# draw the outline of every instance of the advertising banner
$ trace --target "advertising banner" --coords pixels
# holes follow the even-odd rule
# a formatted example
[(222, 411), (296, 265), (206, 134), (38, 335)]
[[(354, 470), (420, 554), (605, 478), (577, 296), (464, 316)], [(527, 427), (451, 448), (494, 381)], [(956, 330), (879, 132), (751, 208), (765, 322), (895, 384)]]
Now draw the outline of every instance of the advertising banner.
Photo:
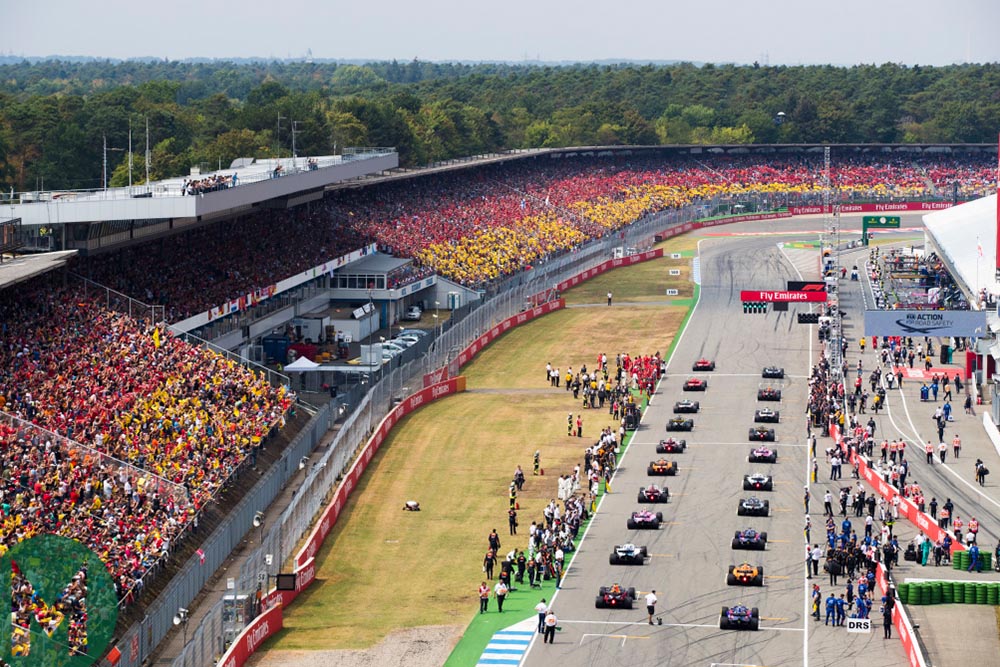
[(741, 301), (748, 302), (796, 303), (799, 302), (827, 302), (827, 294), (824, 290), (818, 291), (795, 291), (781, 290), (763, 291), (745, 290), (741, 291)]
[[(949, 201), (937, 201), (933, 202), (903, 202), (881, 203), (840, 204), (833, 207), (841, 214), (864, 213), (911, 212), (923, 212), (947, 209), (955, 205)], [(829, 209), (821, 205), (811, 205), (807, 206), (788, 206), (788, 212), (792, 215), (815, 215), (829, 213)]]
[(986, 311), (922, 310), (916, 311), (890, 310), (884, 311), (866, 310), (864, 320), (864, 335), (869, 336), (922, 336), (959, 337), (982, 336), (986, 331)]

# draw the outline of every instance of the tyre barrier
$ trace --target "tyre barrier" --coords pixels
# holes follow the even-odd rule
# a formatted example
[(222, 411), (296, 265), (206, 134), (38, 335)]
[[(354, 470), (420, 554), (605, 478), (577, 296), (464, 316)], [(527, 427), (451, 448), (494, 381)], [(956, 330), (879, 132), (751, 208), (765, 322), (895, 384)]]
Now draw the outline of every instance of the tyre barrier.
[(963, 604), (972, 604), (996, 606), (1000, 603), (1000, 583), (934, 581), (917, 583), (901, 583), (897, 585), (897, 594), (901, 602), (910, 605)]

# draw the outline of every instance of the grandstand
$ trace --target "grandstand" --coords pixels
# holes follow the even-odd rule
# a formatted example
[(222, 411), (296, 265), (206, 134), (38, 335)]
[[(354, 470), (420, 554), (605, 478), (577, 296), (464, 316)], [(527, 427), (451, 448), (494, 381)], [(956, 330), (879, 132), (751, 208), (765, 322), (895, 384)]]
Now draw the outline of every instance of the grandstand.
[[(298, 412), (286, 378), (256, 372), (166, 326), (210, 313), (190, 330), (245, 357), (265, 336), (322, 304), (376, 302), (379, 326), (395, 326), (404, 307), (416, 299), (446, 304), (449, 291), (475, 299), (505, 298), (507, 288), (521, 284), (524, 270), (585, 257), (589, 242), (618, 238), (631, 248), (634, 222), (680, 208), (705, 216), (737, 204), (753, 210), (820, 200), (820, 174), (811, 147), (781, 147), (754, 154), (745, 148), (567, 149), (519, 153), (387, 176), (394, 153), (327, 162), (237, 164), (224, 171), (197, 176), (196, 194), (181, 194), (190, 178), (108, 193), (40, 193), (22, 197), (13, 207), (25, 224), (64, 253), (38, 260), (59, 267), (76, 251), (68, 272), (7, 282), (29, 281), (0, 293), (0, 313), (8, 344), (0, 353), (0, 407), (7, 415), (2, 434), (10, 456), (47, 450), (60, 453), (36, 463), (45, 472), (38, 481), (12, 476), (8, 495), (28, 487), (61, 503), (69, 519), (53, 522), (41, 514), (33, 527), (77, 536), (104, 547), (125, 610), (122, 637), (136, 640), (134, 666), (149, 656), (169, 629), (170, 616), (196, 596), (187, 577), (183, 589), (169, 588), (158, 572), (199, 569), (193, 552), (224, 528), (228, 537), (205, 556), (202, 586), (251, 525), (226, 514), (263, 474), (272, 500), (295, 472), (296, 456), (315, 447), (328, 422), (312, 423), (308, 443), (293, 442), (313, 416), (304, 408)], [(959, 156), (846, 147), (835, 178), (841, 201), (941, 198), (941, 191), (969, 198), (987, 185), (993, 155), (973, 149)], [(86, 462), (70, 469), (90, 496), (73, 494), (63, 475), (66, 460)], [(359, 170), (379, 174), (366, 179), (342, 180)], [(13, 510), (32, 517), (31, 497)], [(17, 532), (0, 535), (9, 547)], [(95, 513), (107, 526), (94, 531)], [(142, 621), (135, 600), (151, 619)]]

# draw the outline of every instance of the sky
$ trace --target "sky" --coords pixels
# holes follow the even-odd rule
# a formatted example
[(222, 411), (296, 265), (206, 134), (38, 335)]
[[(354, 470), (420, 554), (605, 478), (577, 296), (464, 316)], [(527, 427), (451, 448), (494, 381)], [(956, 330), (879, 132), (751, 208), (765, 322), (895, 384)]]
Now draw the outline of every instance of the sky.
[(1000, 63), (1000, 0), (800, 0), (796, 2), (750, 2), (746, 0), (621, 0), (615, 1), (513, 0), (482, 2), (447, 0), (310, 0), (176, 0), (154, 3), (119, 0), (0, 0), (5, 31), (0, 46), (2, 55), (35, 56), (65, 55), (115, 58), (154, 57), (178, 60), (189, 58), (304, 58), (310, 49), (314, 58), (375, 60), (584, 62), (605, 60), (680, 61), (749, 64), (867, 64), (944, 65), (968, 62)]

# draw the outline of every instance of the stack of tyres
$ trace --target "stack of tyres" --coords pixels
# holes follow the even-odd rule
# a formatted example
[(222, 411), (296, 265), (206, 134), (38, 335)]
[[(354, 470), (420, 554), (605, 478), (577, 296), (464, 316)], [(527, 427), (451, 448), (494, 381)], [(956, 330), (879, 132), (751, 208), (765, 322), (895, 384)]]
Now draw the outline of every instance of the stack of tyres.
[(987, 604), (988, 597), (987, 592), (988, 584), (984, 583), (980, 583), (976, 585), (976, 603), (983, 605)]
[(943, 586), (941, 582), (930, 582), (930, 604), (941, 604), (943, 600), (942, 590)]
[(942, 583), (942, 591), (941, 602), (945, 604), (949, 604), (953, 603), (955, 599), (954, 594), (954, 582), (946, 581)]
[(1000, 604), (1000, 584), (992, 583), (988, 584), (986, 605), (996, 605)]
[(980, 559), (982, 563), (982, 569), (985, 571), (992, 569), (993, 553), (989, 551), (985, 550), (980, 550)]
[(902, 602), (905, 604), (909, 604), (909, 597), (910, 589), (912, 585), (904, 582), (897, 585), (897, 593), (900, 600)]
[(920, 594), (920, 605), (928, 605), (932, 603), (931, 594), (931, 583), (927, 582), (919, 584)]
[(976, 584), (973, 582), (966, 582), (964, 600), (964, 604), (976, 604)]
[(953, 569), (958, 570), (966, 570), (968, 567), (968, 553), (965, 551), (956, 551), (953, 555)]

